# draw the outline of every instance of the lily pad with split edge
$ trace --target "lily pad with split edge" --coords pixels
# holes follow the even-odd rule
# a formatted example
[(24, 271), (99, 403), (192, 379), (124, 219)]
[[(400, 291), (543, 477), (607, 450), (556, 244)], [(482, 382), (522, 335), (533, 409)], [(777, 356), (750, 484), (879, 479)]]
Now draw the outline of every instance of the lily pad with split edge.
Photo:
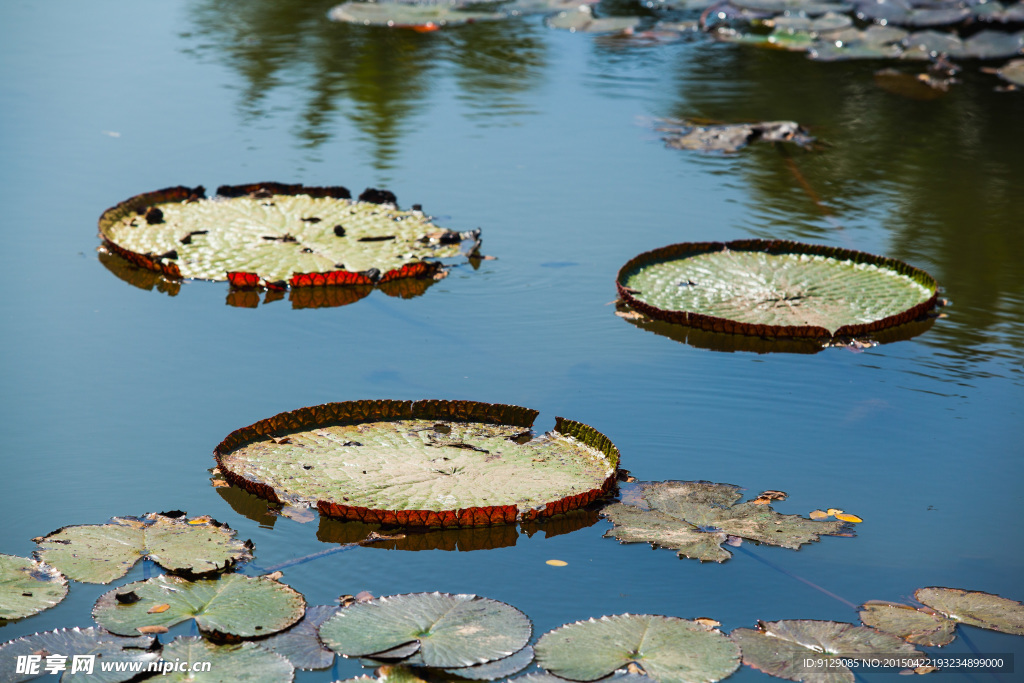
[(27, 558), (12, 555), (0, 554), (0, 626), (4, 621), (19, 619), (36, 614), (57, 604), (66, 597), (68, 590), (67, 580), (58, 570), (48, 564)]
[[(119, 683), (137, 677), (139, 672), (128, 670), (105, 670), (94, 663), (92, 672), (81, 671), (71, 674), (75, 656), (93, 656), (102, 661), (112, 661), (140, 664), (144, 670), (150, 663), (160, 660), (158, 645), (152, 636), (121, 637), (96, 628), (81, 629), (77, 627), (32, 634), (0, 645), (0, 681), (7, 683), (18, 683), (36, 680), (58, 680), (44, 670), (46, 656), (51, 654), (66, 656), (67, 670), (59, 679), (65, 683)], [(16, 672), (16, 663), (20, 657), (34, 655), (43, 657), (39, 672), (35, 674)]]
[(1024, 636), (1024, 604), (1003, 597), (982, 592), (940, 587), (919, 588), (914, 595), (916, 600), (957, 622), (982, 628)]
[(910, 643), (924, 646), (937, 647), (946, 645), (954, 640), (956, 623), (938, 612), (929, 608), (917, 609), (911, 606), (883, 601), (869, 601), (862, 606), (860, 616), (862, 623), (877, 630), (897, 636)]

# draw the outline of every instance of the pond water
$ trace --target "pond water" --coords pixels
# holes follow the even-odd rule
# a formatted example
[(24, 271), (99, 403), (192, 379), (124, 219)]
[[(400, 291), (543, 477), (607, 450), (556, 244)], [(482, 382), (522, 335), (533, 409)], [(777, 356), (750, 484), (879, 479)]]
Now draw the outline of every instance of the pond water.
[[(348, 537), (343, 524), (276, 517), (254, 497), (210, 486), (211, 450), (229, 431), (282, 411), (319, 403), (367, 398), (465, 399), (536, 407), (542, 432), (560, 415), (592, 425), (618, 445), (625, 466), (640, 480), (706, 480), (789, 492), (777, 511), (802, 514), (834, 506), (863, 517), (855, 538), (828, 537), (799, 551), (745, 544), (723, 565), (677, 559), (673, 552), (601, 537), (611, 525), (592, 514), (528, 529), (449, 534), (421, 552), (360, 547), (290, 567), (283, 578), (315, 604), (367, 589), (376, 595), (420, 591), (475, 593), (511, 603), (533, 618), (535, 635), (578, 619), (628, 612), (716, 618), (726, 630), (789, 617), (857, 621), (855, 606), (872, 599), (907, 601), (919, 586), (951, 586), (1024, 599), (1024, 269), (1024, 95), (998, 92), (973, 62), (946, 97), (922, 103), (876, 88), (876, 63), (815, 63), (802, 56), (693, 39), (653, 45), (546, 29), (539, 16), (419, 33), (332, 24), (325, 19), (331, 1), (137, 3), (120, 0), (46, 3), (8, 0), (0, 27), (0, 187), (4, 216), (0, 425), (3, 429), (0, 552), (25, 556), (36, 548), (31, 539), (63, 526), (175, 508), (215, 516), (255, 542), (255, 564), (266, 567), (328, 549)], [(403, 207), (419, 202), (447, 228), (483, 231), (483, 252), (497, 259), (459, 266), (422, 296), (405, 300), (376, 292), (350, 306), (297, 309), (286, 300), (250, 308), (225, 306), (225, 284), (186, 282), (178, 289), (124, 281), (97, 257), (96, 221), (103, 210), (134, 194), (179, 184), (215, 186), (264, 181), (392, 189)], [(713, 350), (641, 329), (614, 315), (615, 272), (633, 255), (665, 244), (748, 237), (795, 239), (886, 254), (931, 272), (953, 305), (920, 336), (855, 353), (839, 347), (811, 355)], [(656, 117), (700, 117), (727, 122), (794, 119), (828, 145), (816, 152), (757, 144), (732, 156), (666, 149), (651, 121)], [(0, 627), (2, 641), (39, 630), (90, 624), (89, 606), (107, 587), (74, 584), (66, 602), (37, 616)], [(1024, 638), (965, 628), (947, 652), (1016, 653), (1024, 671)], [(300, 672), (298, 681), (330, 681), (362, 672), (357, 662), (342, 660), (331, 672)], [(949, 674), (943, 680), (1012, 680), (1012, 676)], [(745, 667), (732, 680), (771, 680)], [(126, 579), (138, 580), (154, 569), (139, 564)]]

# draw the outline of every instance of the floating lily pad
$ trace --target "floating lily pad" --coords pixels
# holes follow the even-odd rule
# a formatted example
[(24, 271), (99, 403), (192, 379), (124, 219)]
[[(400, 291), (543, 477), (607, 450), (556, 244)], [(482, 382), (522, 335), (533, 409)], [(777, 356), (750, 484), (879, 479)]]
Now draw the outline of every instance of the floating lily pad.
[[(650, 677), (641, 674), (617, 671), (612, 676), (602, 679), (602, 683), (651, 683)], [(566, 679), (547, 673), (532, 673), (511, 680), (517, 683), (563, 683)]]
[[(19, 683), (36, 680), (58, 680), (45, 669), (47, 655), (65, 655), (66, 670), (59, 678), (63, 683), (117, 683), (137, 677), (138, 672), (126, 671), (103, 671), (98, 662), (106, 661), (127, 662), (138, 662), (145, 666), (160, 659), (160, 651), (152, 649), (156, 643), (151, 636), (120, 637), (96, 628), (81, 629), (76, 627), (29, 635), (0, 645), (0, 681), (7, 683)], [(42, 656), (38, 674), (16, 673), (16, 663), (19, 657), (33, 655)], [(80, 656), (94, 656), (92, 672), (82, 670), (73, 673), (75, 655)]]
[(492, 12), (472, 11), (459, 6), (442, 4), (416, 4), (401, 2), (346, 2), (332, 8), (328, 13), (328, 19), (339, 22), (413, 29), (430, 31), (442, 27), (503, 18), (504, 14)]
[(607, 438), (589, 426), (557, 417), (554, 431), (534, 439), (530, 428), (538, 412), (524, 408), (463, 401), (384, 401), (332, 403), (284, 413), (232, 432), (213, 452), (227, 480), (271, 501), (316, 505), (321, 514), (337, 518), (411, 527), (482, 526), (541, 518), (579, 508), (609, 493), (614, 487), (619, 452)]
[(927, 608), (919, 609), (906, 605), (883, 601), (871, 601), (863, 604), (860, 614), (862, 623), (877, 630), (894, 635), (914, 644), (933, 647), (944, 646), (954, 640), (956, 623), (934, 610)]
[(849, 12), (852, 8), (851, 4), (842, 3), (822, 2), (815, 0), (732, 0), (732, 4), (745, 9), (762, 11), (782, 14), (799, 12), (808, 16), (817, 16), (829, 13), (835, 14)]
[(927, 273), (899, 261), (850, 250), (775, 240), (743, 240), (726, 243), (682, 243), (646, 252), (628, 261), (617, 274), (619, 297), (632, 308), (652, 318), (714, 331), (772, 337), (807, 337), (820, 339), (860, 336), (917, 319), (937, 304), (937, 283)]
[(476, 680), (495, 680), (509, 677), (524, 669), (533, 662), (535, 654), (532, 647), (527, 646), (507, 657), (493, 661), (468, 667), (443, 669), (445, 672), (461, 679)]
[(307, 606), (304, 618), (287, 630), (260, 641), (261, 646), (285, 657), (297, 669), (313, 670), (330, 668), (335, 657), (334, 652), (325, 647), (319, 638), (318, 633), (320, 626), (338, 611), (338, 607), (333, 605)]
[(537, 664), (554, 675), (576, 681), (594, 681), (632, 664), (639, 666), (651, 678), (662, 683), (689, 683), (718, 681), (732, 674), (740, 665), (740, 648), (720, 632), (693, 621), (664, 616), (622, 614), (568, 624), (543, 635), (535, 646)]
[(323, 624), (320, 629), (320, 637), (330, 648), (346, 656), (378, 655), (398, 647), (418, 643), (413, 664), (441, 668), (463, 668), (503, 659), (523, 649), (529, 641), (532, 631), (530, 620), (520, 611), (504, 603), (473, 595), (434, 593), (418, 593), (383, 597), (345, 607)]
[[(888, 656), (919, 659), (923, 665), (927, 658), (909, 644), (895, 636), (879, 632), (869, 628), (841, 622), (808, 620), (785, 620), (773, 622), (758, 622), (758, 629), (734, 628), (729, 637), (742, 648), (743, 663), (770, 675), (791, 680), (818, 683), (852, 683), (855, 679), (850, 669), (843, 665), (842, 660), (858, 660), (884, 653)], [(806, 660), (828, 661), (820, 665), (804, 666)]]
[(189, 520), (183, 517), (173, 518), (157, 513), (150, 513), (140, 518), (115, 518), (108, 524), (64, 527), (35, 540), (41, 546), (37, 552), (40, 558), (58, 568), (73, 580), (90, 583), (108, 583), (125, 575), (140, 558), (148, 558), (173, 573), (202, 574), (225, 570), (239, 562), (251, 559), (250, 544), (236, 540), (234, 531), (206, 517)]
[(711, 125), (697, 125), (687, 121), (677, 122), (665, 122), (665, 130), (677, 130), (664, 138), (668, 147), (708, 152), (735, 152), (749, 144), (756, 141), (775, 142), (790, 142), (806, 148), (812, 147), (815, 139), (796, 122), (782, 121), (745, 124)]
[(45, 563), (12, 555), (0, 554), (0, 621), (18, 619), (36, 614), (61, 602), (67, 594), (67, 581), (57, 569)]
[(639, 17), (607, 17), (599, 18), (594, 16), (590, 5), (584, 4), (573, 9), (560, 12), (547, 20), (547, 24), (552, 28), (567, 30), (571, 32), (602, 33), (617, 32), (632, 29), (639, 25), (640, 21)]
[(601, 513), (615, 525), (605, 535), (625, 543), (648, 542), (655, 546), (677, 550), (679, 556), (707, 561), (724, 562), (732, 555), (721, 546), (729, 535), (797, 550), (801, 545), (817, 541), (820, 535), (838, 534), (845, 528), (842, 522), (815, 521), (796, 515), (782, 515), (774, 511), (770, 505), (752, 502), (737, 503), (743, 496), (738, 486), (699, 481), (695, 482), (668, 481), (638, 484), (630, 498), (642, 501), (642, 505), (615, 503), (605, 507)]
[(1011, 84), (1024, 87), (1024, 59), (1012, 60), (1002, 67), (994, 71), (998, 76)]
[(961, 589), (937, 587), (919, 588), (915, 593), (915, 599), (927, 606), (947, 616), (954, 621), (982, 628), (1024, 636), (1024, 604), (1002, 597), (982, 592), (966, 591)]
[(294, 669), (287, 659), (252, 642), (236, 644), (218, 645), (196, 637), (178, 637), (163, 648), (163, 661), (172, 662), (187, 669), (183, 671), (172, 671), (159, 677), (160, 681), (188, 683), (280, 683), (294, 680)]
[(160, 576), (112, 590), (100, 597), (93, 610), (93, 617), (101, 626), (114, 633), (133, 636), (142, 628), (155, 626), (170, 627), (194, 618), (200, 631), (246, 638), (270, 635), (284, 629), (298, 621), (304, 615), (305, 603), (301, 595), (288, 586), (266, 577), (252, 578), (237, 574), (228, 574), (214, 580), (188, 581), (180, 577)]
[(421, 211), (401, 211), (394, 207), (392, 194), (379, 191), (363, 193), (370, 201), (351, 200), (347, 189), (340, 187), (322, 188), (267, 183), (243, 186), (222, 186), (214, 199), (207, 199), (204, 188), (177, 187), (139, 195), (110, 208), (100, 217), (99, 226), (106, 248), (139, 266), (162, 272), (166, 277), (232, 281), (233, 286), (250, 287), (286, 283), (292, 287), (383, 283), (400, 277), (419, 277), (436, 272), (439, 262), (428, 260), (459, 255), (462, 238), (475, 239), (476, 233), (465, 235), (435, 226)]

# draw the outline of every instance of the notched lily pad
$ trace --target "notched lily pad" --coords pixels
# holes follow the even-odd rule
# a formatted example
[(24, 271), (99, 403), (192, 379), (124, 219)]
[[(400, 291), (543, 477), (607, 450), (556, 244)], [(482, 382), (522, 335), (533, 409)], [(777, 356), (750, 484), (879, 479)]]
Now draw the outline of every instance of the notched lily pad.
[(478, 245), (478, 231), (460, 233), (435, 226), (421, 210), (401, 211), (394, 204), (394, 194), (381, 191), (368, 191), (355, 201), (344, 187), (311, 187), (271, 183), (221, 187), (216, 198), (206, 198), (204, 188), (175, 187), (135, 196), (104, 212), (98, 224), (105, 248), (138, 266), (157, 271), (172, 279), (230, 280), (235, 287), (277, 289), (334, 285), (371, 285), (401, 278), (435, 276), (442, 258), (456, 256)]
[(336, 658), (334, 652), (325, 647), (319, 638), (318, 633), (320, 626), (338, 611), (339, 607), (332, 605), (307, 606), (304, 618), (287, 630), (260, 641), (261, 646), (279, 654), (288, 659), (295, 668), (309, 670), (328, 669)]
[(620, 297), (629, 307), (654, 319), (719, 332), (775, 337), (828, 339), (861, 336), (921, 318), (937, 304), (937, 282), (927, 273), (902, 262), (857, 251), (785, 241), (753, 239), (721, 243), (680, 243), (643, 253), (628, 261), (620, 270), (616, 281)]
[(937, 647), (946, 645), (954, 640), (956, 623), (936, 611), (929, 608), (918, 609), (908, 605), (883, 601), (869, 601), (862, 606), (860, 617), (863, 624), (877, 630), (897, 636), (910, 643), (924, 646)]
[[(160, 659), (160, 652), (154, 639), (150, 636), (121, 637), (96, 628), (81, 629), (77, 627), (33, 634), (0, 645), (0, 679), (6, 683), (17, 683), (34, 680), (57, 680), (45, 671), (46, 655), (65, 655), (66, 670), (59, 680), (66, 682), (119, 683), (136, 677), (139, 672), (125, 671), (103, 671), (96, 661), (137, 662), (145, 666)], [(41, 656), (39, 674), (16, 673), (16, 663), (20, 656)], [(75, 671), (74, 656), (90, 656), (96, 657), (91, 673), (83, 669)]]
[(271, 501), (316, 505), (321, 514), (341, 519), (411, 527), (453, 527), (482, 526), (543, 518), (576, 509), (607, 495), (615, 486), (618, 451), (606, 437), (587, 425), (557, 417), (554, 431), (535, 438), (530, 429), (538, 412), (518, 407), (463, 401), (383, 401), (331, 403), (284, 413), (232, 432), (213, 452), (225, 479)]
[(720, 546), (731, 536), (793, 549), (818, 540), (820, 535), (834, 535), (844, 532), (844, 522), (815, 521), (796, 515), (782, 515), (774, 511), (770, 505), (752, 501), (737, 503), (743, 496), (738, 486), (700, 481), (694, 482), (668, 481), (639, 484), (629, 497), (640, 504), (615, 503), (605, 506), (601, 513), (615, 525), (605, 535), (625, 543), (646, 542), (658, 547), (677, 550), (679, 556), (708, 561), (725, 562), (732, 554)]
[(665, 683), (686, 683), (718, 681), (731, 675), (740, 665), (740, 648), (720, 632), (695, 621), (663, 616), (622, 614), (568, 624), (543, 635), (535, 646), (537, 664), (554, 675), (576, 681), (593, 681), (630, 666), (641, 669), (651, 679)]
[[(385, 659), (404, 659), (408, 664), (438, 668), (463, 668), (504, 659), (523, 649), (529, 641), (532, 631), (531, 621), (522, 612), (502, 602), (467, 594), (419, 593), (383, 597), (366, 602), (358, 602), (342, 609), (320, 627), (320, 639), (336, 652), (349, 657), (376, 656)], [(404, 649), (405, 657), (389, 657), (387, 651), (417, 643), (420, 647)]]
[[(145, 581), (135, 582), (109, 592), (100, 597), (93, 609), (93, 618), (108, 631), (124, 635), (133, 635), (148, 627), (172, 627), (193, 618), (200, 631), (211, 634), (249, 638), (274, 634), (297, 622), (305, 614), (304, 598), (290, 587), (266, 577), (251, 578), (238, 574), (228, 574), (214, 580), (188, 581), (180, 577), (160, 576)], [(127, 592), (134, 593), (138, 600), (123, 602), (116, 597)], [(168, 605), (162, 612), (152, 610), (157, 605)]]
[(161, 675), (158, 680), (185, 683), (234, 683), (242, 680), (248, 683), (279, 683), (294, 680), (294, 669), (287, 659), (252, 642), (220, 645), (193, 636), (177, 638), (164, 647), (162, 659), (175, 663), (184, 668)]
[[(743, 663), (765, 673), (778, 677), (798, 681), (841, 683), (851, 683), (856, 679), (850, 669), (843, 665), (842, 660), (858, 660), (884, 653), (888, 656), (918, 659), (923, 666), (929, 659), (900, 638), (865, 627), (841, 622), (809, 620), (784, 620), (773, 622), (759, 622), (756, 629), (739, 628), (732, 631), (729, 637), (742, 648)], [(815, 665), (805, 666), (804, 661), (813, 660)]]
[(919, 588), (915, 593), (915, 599), (957, 622), (992, 630), (1024, 636), (1024, 604), (992, 594), (952, 588), (936, 587)]
[(66, 597), (68, 589), (65, 577), (55, 568), (45, 563), (13, 555), (0, 554), (0, 624), (7, 620), (14, 620), (33, 615), (56, 605)]
[(41, 546), (37, 553), (40, 559), (55, 566), (73, 580), (91, 583), (108, 583), (125, 575), (140, 558), (150, 559), (171, 572), (198, 575), (221, 571), (252, 558), (248, 546), (235, 538), (235, 532), (207, 517), (189, 520), (182, 516), (174, 518), (157, 513), (150, 513), (140, 518), (113, 518), (109, 524), (62, 527), (46, 536), (33, 539)]

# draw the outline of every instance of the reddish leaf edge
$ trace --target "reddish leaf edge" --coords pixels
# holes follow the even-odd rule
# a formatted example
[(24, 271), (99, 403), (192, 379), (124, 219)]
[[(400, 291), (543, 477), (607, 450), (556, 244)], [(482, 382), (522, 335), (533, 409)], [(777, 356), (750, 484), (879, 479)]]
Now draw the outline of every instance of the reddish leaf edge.
[[(418, 261), (381, 273), (378, 269), (356, 272), (343, 270), (309, 273), (294, 273), (288, 281), (269, 281), (255, 273), (235, 271), (225, 273), (232, 289), (263, 289), (273, 291), (284, 291), (290, 287), (346, 286), (351, 285), (377, 285), (404, 278), (427, 278), (436, 276), (444, 267), (440, 262)], [(139, 267), (158, 272), (171, 280), (184, 280), (177, 264), (168, 259), (161, 260), (159, 256), (134, 252), (115, 243), (108, 234), (110, 227), (129, 215), (141, 215), (150, 207), (161, 203), (197, 201), (206, 198), (205, 186), (175, 186), (136, 195), (104, 211), (99, 220), (99, 234), (106, 249)], [(223, 185), (217, 188), (216, 195), (229, 198), (243, 196), (298, 195), (351, 199), (351, 192), (343, 186), (310, 186), (272, 182), (263, 182), (241, 185)], [(358, 201), (380, 204), (396, 204), (397, 196), (386, 190), (368, 188), (359, 196)]]
[[(253, 442), (315, 427), (401, 419), (423, 419), (500, 424), (531, 428), (540, 412), (519, 406), (459, 400), (431, 400), (409, 401), (383, 400), (359, 400), (331, 403), (284, 412), (231, 432), (214, 450), (213, 455), (226, 481), (273, 503), (283, 503), (272, 486), (248, 479), (232, 471), (223, 460), (224, 455)], [(387, 510), (345, 505), (333, 501), (317, 500), (317, 509), (323, 515), (341, 520), (413, 528), (457, 528), (486, 526), (544, 519), (586, 506), (615, 492), (620, 453), (608, 437), (588, 425), (556, 416), (555, 432), (568, 436), (603, 453), (608, 459), (612, 473), (599, 487), (547, 503), (542, 507), (521, 511), (514, 505), (474, 507), (443, 511), (423, 510)]]
[[(712, 332), (763, 337), (802, 338), (825, 340), (856, 337), (921, 319), (938, 304), (938, 282), (925, 271), (899, 260), (854, 250), (782, 240), (749, 239), (726, 242), (698, 242), (673, 244), (639, 254), (621, 267), (616, 278), (617, 295), (631, 308), (653, 319), (692, 327)], [(626, 277), (640, 267), (661, 261), (725, 250), (736, 251), (753, 251), (774, 254), (806, 254), (875, 265), (893, 270), (912, 279), (933, 292), (929, 299), (897, 314), (867, 323), (840, 326), (834, 333), (820, 326), (783, 326), (747, 323), (693, 312), (662, 309), (636, 299), (624, 284)]]

